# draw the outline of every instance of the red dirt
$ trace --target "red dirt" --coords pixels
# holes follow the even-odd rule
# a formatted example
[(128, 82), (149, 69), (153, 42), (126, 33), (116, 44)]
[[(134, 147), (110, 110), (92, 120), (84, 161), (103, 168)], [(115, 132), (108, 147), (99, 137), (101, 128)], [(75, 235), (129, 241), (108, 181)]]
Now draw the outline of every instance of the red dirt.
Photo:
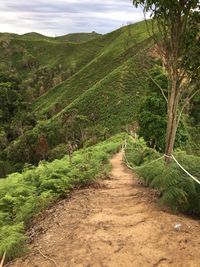
[[(111, 178), (99, 182), (98, 186), (79, 190), (73, 193), (71, 198), (61, 201), (48, 211), (45, 217), (32, 227), (32, 242), (30, 246), (30, 253), (7, 266), (12, 267), (51, 267), (55, 266), (64, 267), (159, 267), (169, 266), (176, 267), (200, 267), (200, 222), (184, 216), (172, 214), (163, 210), (156, 202), (156, 197), (153, 190), (143, 187), (138, 181), (136, 176), (123, 165), (121, 152), (113, 157), (111, 161), (112, 167)], [(179, 232), (173, 227), (177, 224), (181, 224)], [(48, 256), (50, 259), (43, 257)]]

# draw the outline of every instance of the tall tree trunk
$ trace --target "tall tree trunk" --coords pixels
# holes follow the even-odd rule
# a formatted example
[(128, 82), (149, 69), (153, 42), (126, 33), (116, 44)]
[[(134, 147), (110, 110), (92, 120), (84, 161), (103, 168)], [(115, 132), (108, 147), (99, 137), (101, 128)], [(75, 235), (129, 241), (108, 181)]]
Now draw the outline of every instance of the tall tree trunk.
[(178, 126), (178, 112), (179, 92), (179, 88), (177, 87), (177, 83), (178, 79), (176, 74), (172, 79), (171, 88), (168, 100), (168, 104), (167, 121), (166, 139), (165, 154), (165, 160), (166, 164), (170, 163), (170, 158), (173, 152), (175, 142), (176, 134)]
[(170, 162), (170, 158), (173, 152), (173, 151), (175, 140), (177, 128), (177, 115), (172, 112), (171, 111), (168, 115), (168, 120), (167, 133), (165, 153), (165, 162), (168, 164)]

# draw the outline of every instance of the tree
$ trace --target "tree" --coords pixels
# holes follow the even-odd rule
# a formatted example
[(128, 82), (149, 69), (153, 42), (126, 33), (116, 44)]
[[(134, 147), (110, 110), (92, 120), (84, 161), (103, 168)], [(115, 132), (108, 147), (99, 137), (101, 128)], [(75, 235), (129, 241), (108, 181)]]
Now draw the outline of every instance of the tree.
[(28, 53), (25, 53), (23, 56), (22, 61), (21, 59), (21, 64), (23, 68), (26, 68), (31, 69), (38, 66), (38, 62), (36, 58), (32, 55)]
[[(157, 50), (163, 63), (163, 65), (168, 75), (168, 90), (165, 96), (167, 103), (167, 124), (165, 146), (165, 160), (168, 164), (169, 158), (173, 152), (176, 134), (181, 115), (188, 102), (199, 90), (197, 84), (199, 73), (199, 62), (197, 62), (196, 57), (198, 58), (197, 52), (199, 53), (198, 45), (200, 40), (199, 29), (199, 12), (200, 6), (198, 0), (173, 0), (169, 1), (159, 0), (133, 0), (133, 4), (137, 7), (142, 6), (144, 13), (150, 12), (152, 29), (152, 36), (157, 44)], [(196, 64), (191, 64), (194, 60)]]
[[(166, 112), (167, 104), (163, 97), (157, 89), (156, 83), (151, 80), (153, 79), (148, 78), (148, 88), (147, 93), (143, 100), (140, 104), (140, 108), (138, 114), (139, 136), (142, 136), (149, 146), (159, 151), (160, 152), (164, 152), (165, 148), (165, 131), (167, 123), (167, 116)], [(181, 147), (185, 145), (188, 141), (188, 137), (184, 122), (185, 121), (181, 120), (178, 127), (174, 147)], [(163, 72), (161, 67), (155, 67), (150, 71), (151, 77), (163, 88), (165, 88), (165, 93), (167, 89), (167, 77)]]
[(13, 77), (9, 77), (6, 73), (0, 73), (0, 101), (1, 105), (0, 110), (0, 122), (10, 122), (12, 118), (15, 114), (21, 108), (23, 101), (19, 91), (19, 85), (16, 79), (16, 82)]
[(48, 154), (49, 148), (47, 139), (45, 134), (41, 133), (38, 139), (38, 141), (36, 147), (36, 155), (37, 155), (41, 158), (39, 159), (45, 160)]

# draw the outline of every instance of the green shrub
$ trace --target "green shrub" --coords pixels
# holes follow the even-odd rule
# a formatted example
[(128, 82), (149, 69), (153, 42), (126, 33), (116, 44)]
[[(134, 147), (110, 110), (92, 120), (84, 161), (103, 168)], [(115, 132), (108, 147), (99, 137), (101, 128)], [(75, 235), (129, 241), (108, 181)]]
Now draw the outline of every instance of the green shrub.
[(66, 156), (59, 160), (55, 160), (50, 163), (44, 161), (40, 162), (39, 166), (35, 167), (27, 163), (22, 173), (14, 173), (8, 176), (7, 178), (0, 180), (0, 258), (6, 251), (6, 259), (9, 260), (19, 255), (25, 251), (25, 244), (26, 238), (24, 234), (24, 229), (23, 225), (28, 223), (32, 217), (43, 209), (48, 207), (54, 201), (60, 197), (64, 197), (69, 191), (77, 185), (81, 186), (85, 186), (98, 177), (106, 175), (109, 169), (109, 165), (108, 158), (119, 149), (125, 134), (120, 134), (108, 140), (91, 147), (74, 152), (71, 165), (67, 156)]
[(19, 224), (9, 225), (4, 226), (0, 228), (0, 258), (6, 251), (6, 259), (10, 260), (15, 257), (20, 255), (26, 251), (24, 244), (26, 240), (26, 238), (24, 234), (24, 228), (22, 223)]
[(66, 144), (61, 144), (57, 146), (50, 151), (48, 159), (51, 161), (55, 159), (59, 159), (63, 158), (64, 154), (65, 156), (67, 152), (67, 148)]
[[(193, 215), (200, 215), (200, 185), (193, 181), (173, 160), (168, 167), (166, 166), (163, 160), (154, 161), (155, 158), (159, 158), (161, 155), (153, 149), (149, 150), (144, 141), (139, 140), (134, 142), (129, 138), (128, 146), (126, 150), (126, 157), (127, 159), (133, 167), (138, 167), (134, 169), (138, 174), (145, 182), (147, 185), (160, 191), (161, 195), (160, 199), (160, 203), (170, 206), (173, 210), (182, 212)], [(181, 165), (193, 175), (196, 177), (200, 177), (200, 157), (189, 155), (182, 151), (178, 151), (180, 152), (175, 152), (175, 156)]]

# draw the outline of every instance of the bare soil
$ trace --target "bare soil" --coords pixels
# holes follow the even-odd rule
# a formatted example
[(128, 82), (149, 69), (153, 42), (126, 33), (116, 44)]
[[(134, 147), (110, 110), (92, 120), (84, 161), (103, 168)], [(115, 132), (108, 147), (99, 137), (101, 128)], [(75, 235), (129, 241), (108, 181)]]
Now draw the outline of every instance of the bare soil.
[[(55, 266), (64, 267), (156, 267), (170, 266), (177, 267), (200, 267), (200, 222), (179, 214), (173, 214), (162, 208), (156, 203), (156, 192), (143, 186), (132, 172), (123, 165), (122, 160), (122, 154), (119, 153), (111, 159), (112, 168), (111, 177), (99, 182), (96, 186), (75, 191), (69, 199), (62, 200), (49, 210), (45, 214), (44, 218), (37, 221), (29, 233), (32, 240), (30, 246), (30, 253), (8, 265), (12, 267), (51, 267)], [(176, 224), (181, 224), (178, 230), (174, 228)]]

